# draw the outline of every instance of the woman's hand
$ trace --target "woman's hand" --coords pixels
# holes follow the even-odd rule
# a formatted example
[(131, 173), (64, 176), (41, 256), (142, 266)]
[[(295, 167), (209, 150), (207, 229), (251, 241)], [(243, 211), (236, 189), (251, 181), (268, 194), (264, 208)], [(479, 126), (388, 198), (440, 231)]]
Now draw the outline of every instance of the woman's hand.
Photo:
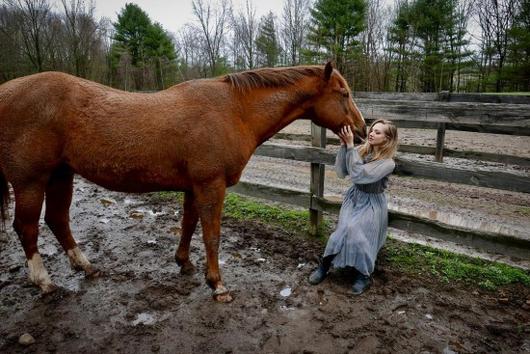
[(352, 131), (350, 126), (343, 126), (338, 134), (341, 140), (341, 144), (345, 144), (348, 148), (352, 148), (354, 145), (354, 135)]

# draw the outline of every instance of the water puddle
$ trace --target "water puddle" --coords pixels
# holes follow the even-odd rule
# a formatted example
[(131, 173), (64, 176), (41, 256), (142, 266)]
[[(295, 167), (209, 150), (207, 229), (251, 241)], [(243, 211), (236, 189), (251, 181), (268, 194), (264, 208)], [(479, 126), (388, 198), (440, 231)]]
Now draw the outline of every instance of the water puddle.
[(147, 325), (151, 325), (155, 323), (156, 321), (154, 315), (147, 313), (139, 313), (137, 316), (137, 317), (132, 323), (133, 326), (136, 326), (140, 324)]

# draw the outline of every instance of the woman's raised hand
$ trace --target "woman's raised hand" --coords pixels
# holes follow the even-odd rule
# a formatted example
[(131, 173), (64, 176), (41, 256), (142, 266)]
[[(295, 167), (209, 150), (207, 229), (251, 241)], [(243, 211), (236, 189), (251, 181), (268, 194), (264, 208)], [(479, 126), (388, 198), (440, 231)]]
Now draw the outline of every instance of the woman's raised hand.
[(350, 126), (343, 126), (338, 134), (340, 139), (341, 139), (341, 145), (346, 145), (350, 148), (354, 146), (354, 136), (353, 131), (352, 131)]

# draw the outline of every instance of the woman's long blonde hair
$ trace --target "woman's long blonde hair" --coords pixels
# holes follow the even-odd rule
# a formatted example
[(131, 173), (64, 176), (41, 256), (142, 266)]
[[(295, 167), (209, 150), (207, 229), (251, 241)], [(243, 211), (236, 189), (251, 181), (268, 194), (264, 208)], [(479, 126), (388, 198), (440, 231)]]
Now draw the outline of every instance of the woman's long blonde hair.
[(383, 119), (379, 119), (374, 121), (371, 125), (369, 129), (368, 134), (370, 134), (373, 128), (376, 124), (381, 123), (385, 126), (385, 133), (387, 140), (384, 144), (379, 147), (377, 151), (374, 151), (373, 147), (369, 143), (368, 139), (360, 146), (359, 151), (360, 156), (364, 159), (366, 155), (372, 154), (371, 161), (376, 160), (385, 159), (394, 157), (397, 150), (398, 142), (398, 134), (396, 126), (392, 122), (388, 120)]

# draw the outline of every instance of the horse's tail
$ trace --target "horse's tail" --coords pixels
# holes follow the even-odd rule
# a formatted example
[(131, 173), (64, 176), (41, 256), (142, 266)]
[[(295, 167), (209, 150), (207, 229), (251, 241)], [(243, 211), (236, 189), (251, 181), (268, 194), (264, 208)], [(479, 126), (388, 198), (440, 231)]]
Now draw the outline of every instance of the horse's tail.
[(0, 168), (0, 220), (1, 218), (0, 229), (1, 231), (5, 231), (5, 222), (7, 218), (8, 217), (7, 212), (9, 201), (9, 189), (7, 180)]

